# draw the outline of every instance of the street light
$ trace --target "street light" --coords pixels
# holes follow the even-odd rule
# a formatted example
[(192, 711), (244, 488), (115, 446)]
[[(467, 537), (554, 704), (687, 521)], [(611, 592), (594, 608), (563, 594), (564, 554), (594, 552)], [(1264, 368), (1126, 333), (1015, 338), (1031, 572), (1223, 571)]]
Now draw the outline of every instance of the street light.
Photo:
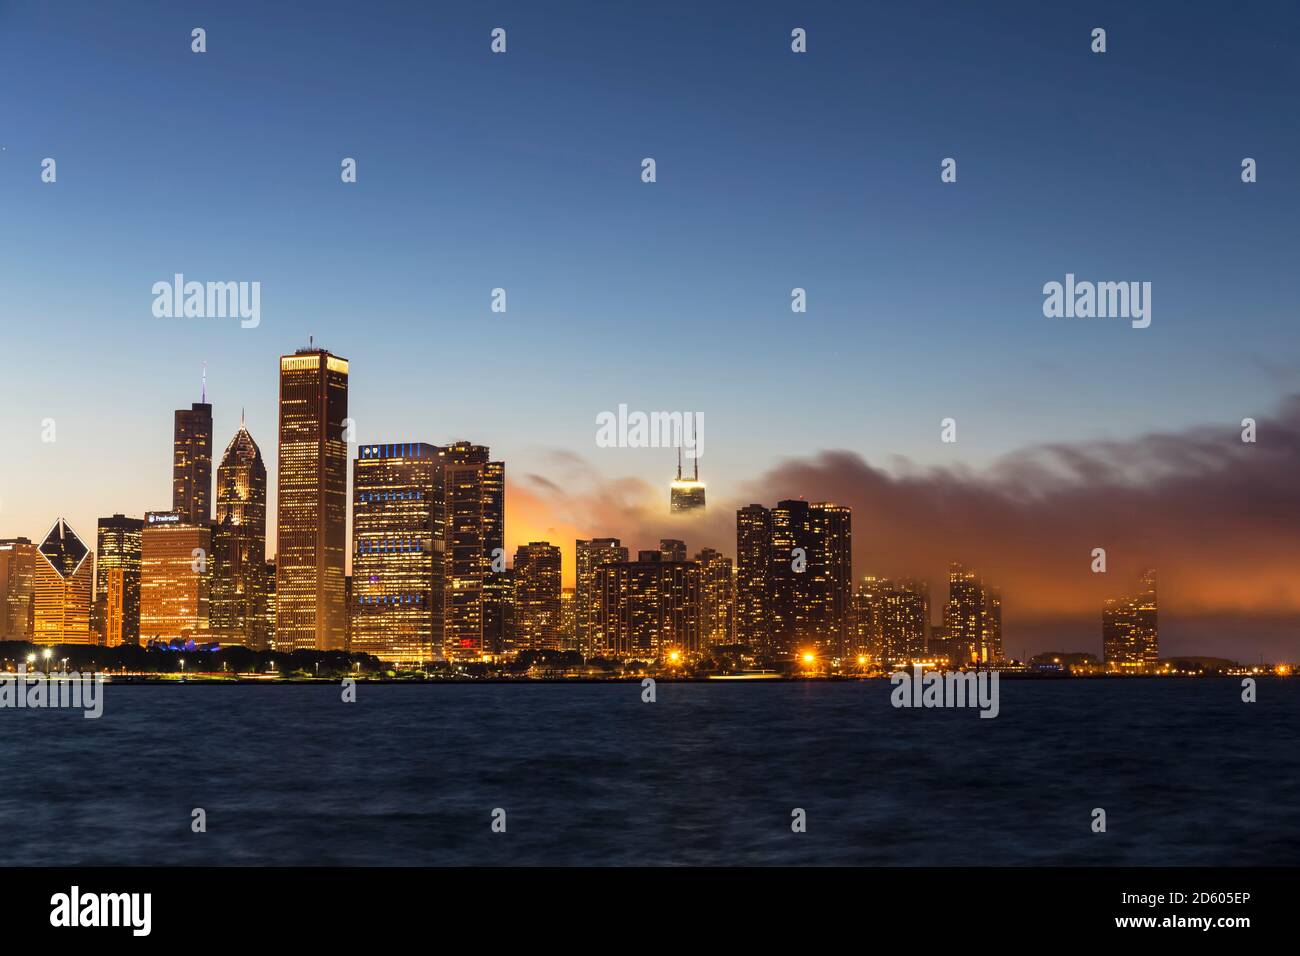
[(46, 675), (49, 676), (50, 670), (50, 661), (52, 657), (52, 650), (46, 648), (43, 653), (46, 664)]

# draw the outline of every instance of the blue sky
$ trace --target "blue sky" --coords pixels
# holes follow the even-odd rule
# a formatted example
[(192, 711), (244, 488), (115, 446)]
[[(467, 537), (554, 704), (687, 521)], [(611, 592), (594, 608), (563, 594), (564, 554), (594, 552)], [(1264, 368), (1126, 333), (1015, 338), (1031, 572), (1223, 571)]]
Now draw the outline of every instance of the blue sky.
[[(0, 534), (42, 534), (58, 513), (89, 532), (97, 515), (168, 505), (171, 411), (195, 400), (205, 360), (219, 450), (235, 431), (242, 406), (274, 476), (276, 357), (308, 337), (352, 360), (351, 410), (361, 441), (470, 439), (489, 444), (514, 475), (547, 471), (553, 449), (580, 454), (602, 475), (667, 480), (673, 453), (596, 449), (595, 414), (618, 407), (703, 411), (707, 424), (703, 473), (717, 498), (783, 459), (844, 447), (873, 462), (983, 465), (1025, 444), (1130, 436), (1267, 414), (1296, 385), (1300, 135), (1293, 117), (1300, 76), (1293, 3), (1136, 4), (526, 3), (8, 3), (0, 3), (0, 422)], [(1070, 272), (1083, 279), (1152, 281), (1153, 324), (1043, 318), (1041, 286)], [(262, 325), (246, 331), (229, 319), (155, 319), (150, 286), (178, 272), (191, 279), (261, 281)], [(956, 446), (938, 442), (944, 416), (960, 423)], [(808, 29), (809, 53), (790, 53), (792, 27)], [(490, 29), (508, 30), (508, 53), (489, 53)], [(507, 288), (509, 312), (489, 312), (490, 289)], [(1108, 29), (1108, 53), (1089, 52), (1092, 27)], [(358, 160), (359, 183), (340, 183), (342, 157)], [(790, 313), (793, 286), (808, 289), (809, 312)], [(939, 182), (940, 160), (957, 158), (958, 183)], [(1240, 183), (1244, 156), (1259, 161), (1259, 183)], [(192, 27), (207, 29), (208, 53), (190, 52)], [(58, 183), (40, 183), (40, 161), (57, 159)], [(655, 157), (659, 182), (641, 183), (640, 160)], [(39, 441), (45, 417), (59, 423), (54, 446)]]

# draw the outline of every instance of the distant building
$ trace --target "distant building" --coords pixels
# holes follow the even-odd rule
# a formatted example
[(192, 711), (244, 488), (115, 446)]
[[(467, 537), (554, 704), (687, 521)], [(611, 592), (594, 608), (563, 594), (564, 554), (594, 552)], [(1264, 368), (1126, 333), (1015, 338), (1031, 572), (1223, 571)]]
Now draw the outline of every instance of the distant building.
[(174, 438), (172, 510), (181, 515), (183, 522), (190, 524), (207, 524), (211, 519), (210, 501), (212, 478), (213, 433), (212, 406), (203, 401), (191, 405), (190, 409), (176, 409), (174, 416)]
[(660, 547), (659, 549), (664, 561), (683, 561), (687, 560), (687, 547), (684, 541), (677, 539), (669, 539), (665, 538), (660, 540)]
[[(137, 643), (139, 638), (140, 606), (140, 575), (142, 519), (117, 514), (98, 520), (93, 625), (107, 644)], [(115, 620), (111, 636), (106, 617), (110, 574), (114, 570), (121, 570), (121, 607)]]
[(701, 574), (700, 595), (700, 641), (703, 648), (727, 645), (735, 643), (735, 575), (731, 559), (711, 548), (704, 548), (693, 559), (699, 565)]
[(210, 523), (187, 524), (179, 512), (146, 512), (141, 540), (140, 642), (167, 643), (176, 639), (202, 641), (208, 638), (210, 607), (212, 532)]
[(888, 582), (881, 592), (880, 607), (881, 659), (889, 665), (900, 664), (925, 657), (929, 627), (930, 607), (929, 587), (926, 582), (909, 578)]
[(11, 539), (0, 539), (0, 641), (31, 641), (33, 632), (34, 603), (33, 599), (37, 557), (37, 547), (29, 538), (20, 537)]
[(683, 479), (681, 450), (679, 446), (677, 474), (670, 487), (670, 513), (704, 512), (706, 505), (706, 491), (705, 484), (699, 480), (699, 457), (693, 459), (694, 471), (692, 479)]
[(1141, 577), (1141, 590), (1131, 598), (1106, 600), (1103, 611), (1103, 654), (1107, 669), (1124, 672), (1143, 672), (1153, 670), (1159, 659), (1157, 617), (1156, 571), (1148, 568)]
[[(98, 614), (101, 621), (100, 633), (103, 644), (110, 647), (138, 641), (138, 633), (135, 641), (127, 641), (126, 603), (127, 599), (126, 573), (122, 567), (112, 567), (105, 572), (105, 595), (102, 602), (97, 601)], [(135, 595), (137, 610), (134, 627), (138, 631), (138, 587)]]
[(986, 587), (980, 575), (953, 561), (949, 567), (949, 594), (944, 614), (948, 656), (954, 665), (972, 663), (987, 663), (1003, 661), (1000, 592)]
[(39, 644), (93, 644), (99, 641), (91, 626), (93, 590), (93, 554), (69, 525), (60, 517), (38, 547), (33, 583), (34, 621), (32, 641)]
[(345, 577), (348, 465), (345, 423), (348, 413), (349, 362), (322, 349), (306, 348), (280, 358), (278, 487), (277, 491), (277, 611), (276, 642), (277, 650), (343, 650), (346, 643)]
[(619, 538), (576, 539), (575, 548), (576, 573), (575, 580), (575, 627), (578, 649), (585, 657), (602, 655), (608, 646), (598, 626), (601, 602), (601, 595), (596, 586), (596, 572), (601, 565), (616, 562), (627, 562), (629, 555), (628, 549), (621, 545)]
[(673, 653), (692, 654), (700, 651), (700, 566), (694, 562), (664, 561), (660, 551), (640, 551), (636, 561), (603, 564), (596, 570), (596, 586), (601, 601), (597, 627), (608, 654), (624, 659), (658, 659)]
[(533, 542), (517, 548), (513, 569), (514, 641), (516, 649), (537, 650), (561, 650), (561, 549), (546, 542)]
[(262, 649), (275, 649), (277, 610), (277, 599), (276, 560), (270, 559), (265, 563), (264, 584), (265, 588), (264, 597), (264, 627), (265, 645)]
[(351, 619), (351, 648), (390, 661), (411, 663), (432, 661), (441, 651), (441, 643), (435, 639), (435, 614), (441, 598), (441, 565), (444, 555), (438, 535), (436, 489), (440, 460), (437, 446), (415, 442), (360, 445), (358, 449), (353, 478), (353, 531)]

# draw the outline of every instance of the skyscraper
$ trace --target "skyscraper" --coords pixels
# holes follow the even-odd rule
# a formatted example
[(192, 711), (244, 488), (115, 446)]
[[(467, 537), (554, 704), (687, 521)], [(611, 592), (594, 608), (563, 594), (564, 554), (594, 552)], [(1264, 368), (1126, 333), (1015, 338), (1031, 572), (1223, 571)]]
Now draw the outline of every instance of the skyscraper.
[(736, 624), (737, 640), (759, 652), (765, 652), (769, 649), (771, 633), (767, 610), (768, 590), (773, 532), (771, 511), (759, 504), (751, 504), (737, 511), (737, 547)]
[(1131, 598), (1106, 600), (1103, 611), (1103, 653), (1107, 668), (1115, 671), (1139, 673), (1154, 670), (1159, 660), (1156, 571), (1148, 568), (1141, 577), (1141, 590)]
[[(98, 520), (95, 581), (94, 626), (106, 644), (138, 643), (140, 615), (140, 576), (142, 520), (116, 514)], [(114, 570), (122, 570), (120, 610), (114, 623), (116, 627), (110, 636), (106, 614), (110, 572)]]
[(704, 483), (699, 480), (698, 457), (693, 458), (693, 479), (683, 479), (682, 462), (682, 451), (679, 445), (676, 479), (670, 485), (670, 513), (701, 512), (705, 509), (706, 488)]
[(504, 463), (488, 461), (489, 448), (457, 441), (439, 451), (443, 461), (438, 476), (438, 534), (443, 543), (441, 619), (443, 624), (442, 643), (447, 659), (469, 660), (500, 652), (505, 622), (505, 588), (487, 587), (489, 575), (505, 572), (504, 531)]
[(177, 639), (203, 641), (208, 639), (212, 566), (212, 525), (207, 522), (199, 524), (186, 523), (179, 512), (146, 512), (141, 538), (140, 641), (166, 643)]
[(596, 586), (596, 571), (602, 564), (627, 561), (629, 556), (628, 548), (622, 546), (617, 538), (576, 539), (575, 548), (576, 574), (575, 579), (575, 621), (578, 649), (584, 656), (596, 656), (602, 653), (606, 646), (597, 626), (600, 606), (600, 594)]
[(694, 562), (665, 561), (660, 551), (640, 551), (636, 561), (603, 564), (596, 570), (596, 585), (601, 601), (597, 626), (608, 653), (626, 659), (656, 659), (672, 653), (691, 654), (700, 651), (700, 566)]
[(737, 511), (738, 615), (740, 639), (773, 659), (791, 660), (800, 653), (840, 654), (851, 641), (852, 599), (851, 510), (831, 503), (784, 500), (770, 510), (756, 504)]
[(227, 446), (217, 471), (216, 520), (213, 531), (213, 569), (210, 611), (210, 626), (214, 639), (258, 649), (267, 647), (264, 620), (266, 541), (267, 473), (260, 451), (241, 418), (240, 427)]
[(97, 635), (91, 630), (91, 609), (93, 594), (92, 554), (76, 533), (60, 517), (39, 546), (34, 575), (34, 626), (32, 641), (41, 644), (97, 644)]
[(211, 521), (210, 497), (211, 492), (213, 440), (212, 407), (205, 401), (192, 404), (190, 409), (175, 410), (174, 422), (173, 492), (172, 510), (181, 515), (182, 522), (190, 524), (205, 524)]
[(547, 542), (532, 542), (517, 548), (513, 567), (514, 641), (516, 648), (532, 650), (561, 650), (560, 634), (561, 588), (561, 550)]
[(699, 565), (701, 574), (700, 597), (700, 641), (703, 648), (734, 643), (735, 611), (735, 578), (732, 561), (714, 549), (706, 548), (698, 553), (694, 560)]
[(930, 603), (928, 583), (915, 579), (902, 579), (884, 583), (879, 599), (880, 604), (881, 660), (891, 666), (904, 665), (909, 661), (922, 657), (926, 652), (929, 627)]
[(33, 601), (37, 554), (37, 546), (25, 537), (10, 539), (0, 539), (0, 640), (32, 640), (34, 607)]
[(439, 449), (431, 444), (406, 442), (359, 446), (353, 472), (353, 519), (351, 623), (351, 649), (389, 661), (411, 663), (431, 661), (442, 648), (435, 641), (436, 587), (441, 585), (439, 566), (443, 558), (436, 522), (436, 486), (440, 464)]
[(348, 415), (349, 362), (322, 349), (306, 348), (280, 358), (279, 441), (277, 500), (277, 650), (289, 651), (302, 649), (343, 650), (346, 643), (345, 575), (348, 465), (345, 420)]
[(998, 662), (1002, 660), (1001, 601), (999, 593), (985, 586), (980, 575), (953, 561), (949, 567), (949, 595), (944, 614), (944, 623), (948, 655), (954, 664)]

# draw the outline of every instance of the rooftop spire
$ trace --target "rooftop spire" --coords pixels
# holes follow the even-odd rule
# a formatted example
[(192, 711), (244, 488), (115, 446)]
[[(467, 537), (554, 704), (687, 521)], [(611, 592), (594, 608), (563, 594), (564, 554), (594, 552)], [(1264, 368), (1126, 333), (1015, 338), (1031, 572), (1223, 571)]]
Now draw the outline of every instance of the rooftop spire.
[(202, 367), (203, 369), (201, 379), (201, 403), (206, 403), (206, 362), (203, 362)]

